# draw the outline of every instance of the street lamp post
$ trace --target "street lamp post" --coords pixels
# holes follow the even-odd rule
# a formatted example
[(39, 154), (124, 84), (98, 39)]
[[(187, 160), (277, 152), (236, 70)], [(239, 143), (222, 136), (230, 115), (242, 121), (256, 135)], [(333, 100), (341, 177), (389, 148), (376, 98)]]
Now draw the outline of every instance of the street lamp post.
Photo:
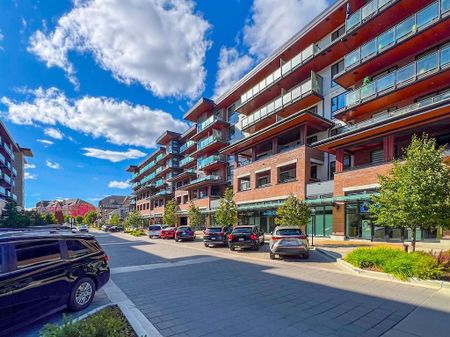
[(311, 210), (312, 233), (311, 240), (312, 238), (311, 242), (311, 246), (314, 246), (314, 241), (315, 225), (315, 215), (316, 211), (313, 207)]

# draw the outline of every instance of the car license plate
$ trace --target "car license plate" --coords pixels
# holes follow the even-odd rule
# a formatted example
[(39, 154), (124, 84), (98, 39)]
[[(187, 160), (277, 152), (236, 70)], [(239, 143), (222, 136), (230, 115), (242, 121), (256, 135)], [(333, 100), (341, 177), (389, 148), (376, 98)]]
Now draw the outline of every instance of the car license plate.
[(239, 238), (239, 241), (244, 241), (245, 238)]
[(211, 240), (216, 240), (216, 238), (215, 237), (211, 237)]

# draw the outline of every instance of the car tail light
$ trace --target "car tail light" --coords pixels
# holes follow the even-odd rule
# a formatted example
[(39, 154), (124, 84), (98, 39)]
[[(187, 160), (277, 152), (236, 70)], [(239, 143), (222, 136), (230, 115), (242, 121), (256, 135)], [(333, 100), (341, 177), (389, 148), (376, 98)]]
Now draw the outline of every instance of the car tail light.
[(254, 234), (251, 234), (250, 237), (251, 240), (256, 240), (257, 238), (258, 237)]
[(301, 239), (305, 239), (308, 237), (305, 235), (300, 235), (299, 238)]
[(223, 236), (225, 233), (222, 231), (218, 233), (218, 234)]
[(231, 234), (228, 235), (228, 240), (231, 241), (232, 241), (233, 237), (233, 235)]
[(104, 260), (105, 264), (108, 264), (109, 260), (109, 257), (106, 255), (103, 256), (103, 262)]

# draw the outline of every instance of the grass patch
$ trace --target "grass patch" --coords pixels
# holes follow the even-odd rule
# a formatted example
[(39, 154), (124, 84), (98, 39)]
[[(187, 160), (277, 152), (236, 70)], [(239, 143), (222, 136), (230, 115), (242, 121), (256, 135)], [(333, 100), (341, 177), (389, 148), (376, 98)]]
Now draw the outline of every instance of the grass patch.
[(351, 264), (359, 268), (364, 269), (379, 271), (391, 274), (402, 280), (406, 280), (413, 277), (420, 279), (440, 279), (444, 276), (446, 267), (436, 257), (431, 254), (422, 252), (407, 253), (399, 249), (380, 247), (372, 248), (360, 248), (356, 249), (347, 255), (344, 259)]
[(129, 234), (136, 237), (140, 236), (144, 236), (147, 235), (145, 231), (142, 229), (137, 229), (133, 230), (126, 230), (125, 233)]
[(40, 333), (40, 337), (136, 337), (136, 335), (118, 306), (109, 306), (82, 320), (78, 321), (74, 321), (68, 316), (64, 315), (64, 320), (62, 325), (48, 324), (44, 326)]

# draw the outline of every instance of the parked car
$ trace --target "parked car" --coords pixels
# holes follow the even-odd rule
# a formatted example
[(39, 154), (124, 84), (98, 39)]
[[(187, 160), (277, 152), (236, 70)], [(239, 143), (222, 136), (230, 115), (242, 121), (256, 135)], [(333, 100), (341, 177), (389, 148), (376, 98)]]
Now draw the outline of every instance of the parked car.
[(148, 228), (148, 234), (149, 238), (159, 238), (161, 233), (162, 227), (161, 225), (150, 225)]
[(174, 239), (175, 237), (176, 228), (174, 227), (169, 227), (162, 229), (160, 232), (160, 238), (165, 239)]
[(229, 227), (209, 227), (204, 230), (203, 242), (204, 242), (205, 247), (223, 246), (227, 246), (228, 244), (228, 236), (231, 232), (231, 228)]
[(190, 226), (179, 226), (176, 231), (175, 234), (175, 240), (178, 242), (189, 240), (190, 241), (194, 241), (195, 239), (195, 233)]
[(102, 230), (106, 232), (110, 230), (109, 229), (113, 226), (107, 225), (103, 225), (102, 228)]
[(89, 231), (89, 229), (87, 225), (81, 225), (79, 228), (79, 232), (84, 232), (88, 233)]
[(257, 226), (236, 226), (228, 236), (228, 243), (230, 250), (234, 251), (236, 249), (234, 248), (259, 250), (260, 246), (264, 245), (264, 232), (260, 230)]
[(274, 230), (271, 237), (269, 246), (270, 250), (270, 258), (274, 260), (277, 255), (280, 257), (287, 256), (301, 256), (305, 258), (309, 258), (309, 244), (307, 235), (303, 234), (300, 228), (296, 226), (288, 227), (281, 227), (277, 226)]
[(17, 328), (25, 325), (66, 308), (73, 310), (82, 310), (89, 306), (93, 299), (96, 291), (109, 281), (110, 273), (107, 256), (94, 237), (88, 234), (73, 234), (69, 231), (35, 230), (21, 231), (0, 232), (0, 335), (9, 334)]
[(109, 229), (110, 232), (119, 232), (124, 231), (124, 227), (122, 226), (111, 226)]

